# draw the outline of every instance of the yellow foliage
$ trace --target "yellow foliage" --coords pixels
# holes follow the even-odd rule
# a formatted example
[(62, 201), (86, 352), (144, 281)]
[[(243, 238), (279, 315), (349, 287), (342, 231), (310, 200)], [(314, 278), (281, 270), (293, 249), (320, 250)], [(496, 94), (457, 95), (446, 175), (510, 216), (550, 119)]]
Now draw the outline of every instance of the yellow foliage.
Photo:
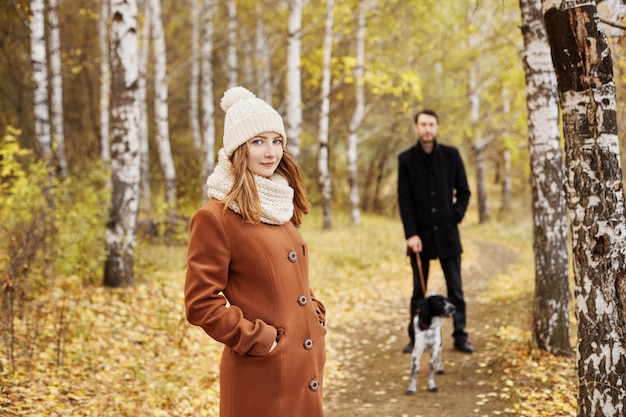
[[(188, 325), (184, 317), (183, 292), (186, 248), (182, 246), (140, 245), (137, 249), (136, 285), (123, 289), (109, 289), (82, 285), (78, 276), (56, 277), (56, 288), (37, 301), (39, 333), (30, 369), (9, 373), (6, 358), (0, 357), (0, 414), (23, 416), (39, 415), (56, 416), (216, 416), (219, 412), (219, 363), (222, 347), (197, 328)], [(380, 323), (380, 311), (395, 300), (404, 302), (409, 296), (410, 265), (404, 256), (404, 241), (399, 220), (365, 215), (359, 228), (350, 227), (348, 215), (335, 213), (333, 231), (321, 231), (321, 214), (315, 210), (301, 229), (311, 251), (310, 277), (312, 287), (328, 309), (327, 363), (325, 374), (326, 393), (343, 390), (355, 377), (347, 366), (361, 359), (363, 351), (354, 347), (372, 343), (363, 338), (363, 323)], [(477, 373), (500, 389), (486, 391), (475, 398), (476, 407), (484, 407), (497, 397), (510, 405), (492, 415), (551, 416), (574, 416), (576, 408), (576, 382), (574, 361), (531, 349), (529, 329), (501, 322), (493, 328), (486, 325), (483, 331), (493, 333), (500, 341), (486, 347), (485, 361), (478, 364)], [(497, 303), (511, 297), (529, 298), (527, 290), (513, 290), (508, 286), (493, 286), (479, 303)], [(470, 224), (462, 231), (467, 235), (496, 240), (493, 226), (478, 228)], [(465, 266), (474, 268), (481, 263), (480, 248), (469, 244), (464, 257)], [(517, 282), (524, 271), (514, 268), (495, 280)], [(27, 337), (30, 323), (20, 319), (15, 330), (22, 337)], [(61, 351), (57, 343), (61, 323), (67, 323)], [(381, 385), (373, 394), (384, 397), (391, 394)], [(441, 272), (435, 268), (432, 279), (435, 286)], [(502, 372), (494, 372), (493, 361), (499, 361)]]

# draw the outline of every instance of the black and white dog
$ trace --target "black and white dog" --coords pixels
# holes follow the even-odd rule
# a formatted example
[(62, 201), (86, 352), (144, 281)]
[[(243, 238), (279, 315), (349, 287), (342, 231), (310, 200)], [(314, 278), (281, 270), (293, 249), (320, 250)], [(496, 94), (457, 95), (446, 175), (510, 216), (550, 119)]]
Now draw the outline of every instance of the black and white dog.
[(451, 317), (455, 311), (455, 306), (445, 297), (438, 295), (432, 295), (418, 302), (417, 313), (413, 320), (413, 325), (415, 333), (415, 340), (411, 356), (411, 374), (407, 395), (413, 395), (416, 391), (416, 381), (421, 357), (426, 348), (431, 348), (430, 367), (428, 382), (428, 388), (430, 392), (438, 392), (434, 377), (436, 371), (439, 375), (443, 373), (443, 364), (441, 356), (442, 347), (441, 336), (441, 328), (442, 318)]

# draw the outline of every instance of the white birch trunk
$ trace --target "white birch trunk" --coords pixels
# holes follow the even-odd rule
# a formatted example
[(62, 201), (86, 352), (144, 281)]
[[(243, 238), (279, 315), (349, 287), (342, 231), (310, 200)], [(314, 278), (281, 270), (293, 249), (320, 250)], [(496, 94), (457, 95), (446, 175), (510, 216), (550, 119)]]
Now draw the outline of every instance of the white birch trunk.
[(38, 152), (42, 158), (50, 159), (52, 150), (49, 113), (48, 76), (45, 37), (44, 10), (44, 0), (32, 0), (30, 4), (32, 16), (32, 20), (30, 24), (31, 34), (30, 38), (31, 50), (31, 54), (32, 79), (34, 87), (34, 110), (36, 143)]
[(165, 193), (169, 216), (174, 217), (176, 210), (176, 179), (175, 168), (171, 150), (169, 131), (168, 83), (166, 49), (161, 13), (161, 0), (151, 0), (152, 11), (152, 31), (154, 54), (155, 86), (155, 106), (156, 140), (158, 146), (160, 163), (162, 170), (164, 179)]
[(569, 336), (569, 307), (570, 301), (567, 220), (567, 210), (563, 186), (565, 179), (563, 159), (560, 138), (557, 84), (541, 8), (541, 0), (520, 0), (524, 41), (523, 63), (526, 75), (526, 84), (528, 115), (529, 152), (531, 168), (531, 181), (533, 197), (533, 219), (534, 227), (533, 242), (535, 265), (535, 291), (533, 315), (533, 334), (538, 348), (557, 354), (569, 355), (571, 351)]
[(236, 0), (227, 0), (228, 20), (228, 40), (227, 63), (227, 72), (229, 83), (229, 87), (233, 87), (238, 85), (238, 71), (237, 48), (237, 26), (238, 28), (237, 13)]
[(332, 194), (331, 179), (329, 169), (329, 123), (330, 101), (329, 97), (331, 85), (331, 63), (333, 39), (334, 10), (334, 0), (327, 0), (327, 7), (325, 31), (322, 74), (321, 93), (321, 106), (319, 126), (319, 154), (318, 158), (319, 184), (321, 189), (321, 193), (323, 213), (323, 230), (330, 230), (332, 226), (331, 207), (331, 200)]
[(479, 223), (487, 223), (490, 219), (490, 210), (487, 196), (485, 166), (485, 144), (480, 133), (477, 130), (474, 134), (474, 142), (472, 145), (472, 150), (474, 159), (477, 195), (478, 205)]
[[(30, 3), (32, 18), (30, 26), (31, 32), (30, 42), (31, 46), (31, 77), (34, 88), (33, 94), (35, 127), (35, 141), (38, 154), (44, 160), (47, 167), (47, 176), (48, 182), (42, 191), (46, 201), (48, 211), (45, 215), (46, 233), (48, 240), (56, 238), (56, 218), (55, 214), (56, 204), (52, 192), (54, 186), (55, 174), (54, 160), (52, 150), (49, 113), (48, 76), (45, 39), (44, 6), (43, 0), (34, 0)], [(54, 245), (47, 243), (44, 249), (46, 259), (54, 259)]]
[(100, 86), (100, 133), (101, 155), (102, 160), (107, 165), (110, 161), (110, 90), (110, 70), (108, 32), (109, 24), (110, 0), (101, 0), (102, 3), (101, 14), (99, 22), (99, 41), (101, 53), (100, 70), (101, 81)]
[(213, 22), (216, 6), (216, 0), (204, 0), (202, 17), (204, 31), (203, 33), (201, 53), (201, 86), (202, 96), (201, 100), (203, 113), (203, 143), (202, 152), (203, 160), (201, 172), (201, 178), (203, 186), (203, 198), (207, 198), (207, 189), (206, 180), (213, 171), (215, 164), (215, 138), (214, 105), (213, 98), (214, 94), (213, 83), (213, 68), (211, 59), (213, 51)]
[(301, 78), (301, 49), (302, 27), (302, 17), (303, 7), (302, 0), (290, 0), (290, 10), (288, 20), (287, 74), (287, 102), (286, 121), (287, 149), (294, 157), (297, 162), (299, 160), (300, 152), (300, 142), (302, 127)]
[(557, 78), (562, 113), (567, 173), (566, 194), (573, 248), (574, 279), (578, 330), (577, 360), (578, 378), (578, 416), (626, 416), (626, 249), (626, 216), (617, 124), (616, 93), (611, 56), (606, 36), (600, 28), (595, 1), (543, 1), (543, 12)]
[(189, 94), (190, 100), (190, 124), (192, 133), (194, 148), (197, 152), (201, 152), (201, 140), (202, 136), (200, 128), (199, 97), (200, 71), (200, 11), (199, 0), (190, 0), (191, 4), (191, 14), (190, 16), (192, 28), (191, 43), (191, 71), (190, 90)]
[(134, 251), (136, 244), (136, 228), (138, 209), (140, 170), (140, 154), (138, 132), (138, 109), (136, 96), (138, 77), (138, 45), (137, 6), (135, 0), (112, 0), (111, 9), (111, 64), (112, 86), (111, 102), (112, 106), (111, 165), (112, 186), (111, 205), (105, 235), (107, 254), (104, 271), (104, 286), (117, 287), (130, 285), (133, 281)]
[(256, 40), (255, 45), (255, 64), (257, 83), (258, 85), (257, 90), (258, 92), (257, 96), (268, 103), (273, 103), (273, 87), (271, 71), (271, 52), (264, 22), (263, 23), (262, 14), (263, 9), (260, 4), (257, 8)]
[(147, 66), (150, 48), (150, 41), (152, 14), (152, 8), (149, 0), (144, 0), (144, 14), (143, 29), (141, 33), (141, 45), (139, 65), (138, 93), (139, 121), (140, 163), (141, 176), (140, 185), (140, 204), (142, 213), (151, 213), (152, 209), (152, 201), (150, 183), (149, 150), (148, 113), (147, 86)]
[[(479, 223), (484, 223), (490, 221), (490, 210), (487, 196), (486, 185), (484, 154), (486, 143), (484, 143), (479, 124), (481, 123), (480, 116), (480, 96), (478, 79), (480, 70), (480, 61), (476, 60), (471, 65), (469, 71), (468, 94), (468, 98), (470, 106), (470, 122), (474, 136), (472, 146), (474, 156), (477, 196)], [(475, 35), (470, 35), (469, 44), (471, 50), (478, 48), (481, 42), (479, 36)]]
[(60, 35), (58, 15), (58, 0), (49, 0), (48, 14), (50, 50), (49, 49), (50, 63), (51, 85), (51, 113), (52, 141), (56, 158), (59, 175), (63, 178), (67, 177), (68, 169), (65, 148), (63, 107), (63, 82), (62, 77), (61, 54)]
[(358, 24), (356, 44), (356, 65), (354, 69), (356, 107), (349, 126), (348, 153), (347, 151), (351, 210), (351, 220), (353, 225), (360, 225), (360, 210), (359, 206), (360, 200), (358, 185), (358, 129), (364, 117), (365, 111), (364, 75), (365, 71), (365, 49), (366, 21), (365, 17), (367, 0), (360, 0), (359, 5)]
[[(512, 188), (511, 167), (512, 166), (511, 159), (511, 152), (508, 144), (505, 143), (501, 153), (503, 166), (502, 167), (502, 198), (501, 211), (509, 211), (511, 207), (511, 192)], [(510, 95), (508, 89), (503, 88), (502, 93), (502, 114), (506, 115), (510, 114)], [(508, 126), (505, 126), (502, 136), (507, 136), (509, 132)]]
[(255, 73), (256, 75), (255, 66), (256, 66), (255, 59), (255, 43), (248, 41), (246, 42), (242, 42), (241, 48), (243, 55), (243, 62), (241, 62), (241, 71), (243, 77), (239, 77), (240, 79), (243, 78), (243, 85), (252, 85), (253, 80), (255, 80)]
[(501, 209), (504, 211), (509, 211), (511, 208), (512, 177), (511, 176), (512, 161), (511, 152), (509, 148), (504, 148), (502, 152), (503, 165), (502, 176), (502, 204)]

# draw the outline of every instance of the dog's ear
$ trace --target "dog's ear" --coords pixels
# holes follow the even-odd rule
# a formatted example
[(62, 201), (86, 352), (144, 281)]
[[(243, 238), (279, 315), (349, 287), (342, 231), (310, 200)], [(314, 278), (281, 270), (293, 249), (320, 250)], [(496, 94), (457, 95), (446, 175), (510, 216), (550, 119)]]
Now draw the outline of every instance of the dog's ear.
[(444, 311), (443, 310), (445, 303), (444, 298), (441, 296), (433, 296), (435, 297), (431, 297), (431, 301), (433, 305), (432, 305), (435, 309)]
[(428, 303), (427, 303), (426, 299), (422, 299), (420, 300), (419, 300), (416, 306), (416, 314), (418, 314), (418, 315), (423, 311), (427, 310)]

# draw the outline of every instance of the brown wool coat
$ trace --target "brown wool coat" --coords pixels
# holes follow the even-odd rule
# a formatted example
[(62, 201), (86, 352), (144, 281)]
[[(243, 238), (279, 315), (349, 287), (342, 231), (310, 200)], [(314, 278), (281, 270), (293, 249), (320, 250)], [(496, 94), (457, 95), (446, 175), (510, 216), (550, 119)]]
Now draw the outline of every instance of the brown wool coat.
[[(223, 211), (223, 204), (215, 200), (211, 200), (196, 213), (191, 221), (185, 294), (186, 315), (189, 322), (200, 327), (211, 337), (225, 345), (220, 366), (220, 416), (225, 417), (323, 417), (322, 398), (322, 378), (325, 359), (325, 307), (314, 296), (309, 287), (307, 246), (296, 227), (290, 222), (283, 225), (251, 224), (244, 223), (242, 217), (230, 210)], [(268, 354), (273, 342), (278, 338), (278, 346)]]

